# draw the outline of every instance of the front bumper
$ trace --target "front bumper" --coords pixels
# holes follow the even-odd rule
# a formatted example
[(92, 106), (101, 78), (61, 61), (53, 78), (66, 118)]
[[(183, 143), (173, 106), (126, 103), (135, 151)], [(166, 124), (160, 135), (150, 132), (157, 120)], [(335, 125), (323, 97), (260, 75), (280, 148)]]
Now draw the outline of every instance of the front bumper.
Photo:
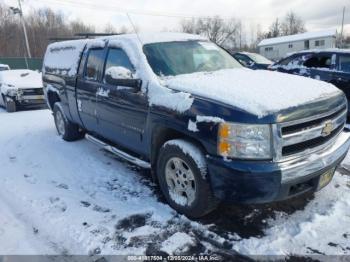
[(44, 95), (27, 95), (23, 96), (19, 96), (11, 98), (11, 99), (15, 101), (17, 105), (22, 106), (34, 106), (41, 105), (45, 104), (45, 100)]
[(218, 157), (209, 156), (207, 160), (211, 185), (216, 197), (222, 200), (230, 202), (247, 203), (267, 203), (286, 199), (311, 191), (316, 191), (320, 175), (329, 170), (338, 166), (346, 156), (350, 146), (350, 133), (346, 132), (342, 132), (337, 138), (334, 143), (321, 151), (312, 154), (306, 157), (295, 159), (280, 163), (269, 161), (248, 161), (236, 160), (228, 161)]

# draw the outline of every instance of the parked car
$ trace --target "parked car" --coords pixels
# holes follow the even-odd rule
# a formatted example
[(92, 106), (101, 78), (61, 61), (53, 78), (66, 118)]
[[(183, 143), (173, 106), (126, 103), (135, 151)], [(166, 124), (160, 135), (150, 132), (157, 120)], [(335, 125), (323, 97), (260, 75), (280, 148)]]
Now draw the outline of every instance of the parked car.
[(167, 33), (148, 35), (122, 35), (92, 40), (77, 40), (52, 44), (48, 46), (43, 65), (44, 91), (47, 103), (52, 110), (58, 134), (66, 141), (73, 141), (84, 137), (111, 152), (141, 167), (150, 169), (170, 206), (189, 217), (200, 217), (215, 209), (220, 201), (247, 203), (264, 203), (286, 199), (324, 188), (331, 180), (336, 168), (345, 157), (350, 145), (349, 134), (342, 131), (346, 120), (347, 105), (344, 93), (330, 84), (301, 77), (262, 70), (246, 70), (224, 50), (206, 39), (195, 35)]
[(10, 70), (10, 67), (9, 66), (4, 64), (0, 64), (0, 71)]
[[(327, 49), (325, 50), (309, 50), (295, 53), (277, 62), (271, 66), (271, 70), (275, 70), (286, 73), (299, 75), (325, 81), (333, 84), (342, 90), (346, 95), (349, 102), (350, 96), (350, 50), (332, 49)], [(350, 110), (349, 115), (350, 117)]]
[(232, 55), (237, 60), (245, 67), (256, 70), (257, 69), (262, 69), (266, 70), (273, 62), (261, 55), (256, 53), (242, 52), (238, 52)]
[(0, 72), (0, 105), (5, 107), (8, 112), (14, 112), (20, 107), (28, 107), (41, 105), (45, 105), (43, 90), (42, 78), (41, 74), (35, 71), (29, 70), (8, 70)]

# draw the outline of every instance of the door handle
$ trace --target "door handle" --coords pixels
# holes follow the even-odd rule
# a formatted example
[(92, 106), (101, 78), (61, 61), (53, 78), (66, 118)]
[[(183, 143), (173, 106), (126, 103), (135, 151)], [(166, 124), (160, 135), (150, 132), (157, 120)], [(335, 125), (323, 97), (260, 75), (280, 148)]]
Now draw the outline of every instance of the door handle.
[(97, 89), (96, 96), (101, 97), (109, 97), (110, 90), (109, 89), (105, 89), (101, 87), (100, 87)]

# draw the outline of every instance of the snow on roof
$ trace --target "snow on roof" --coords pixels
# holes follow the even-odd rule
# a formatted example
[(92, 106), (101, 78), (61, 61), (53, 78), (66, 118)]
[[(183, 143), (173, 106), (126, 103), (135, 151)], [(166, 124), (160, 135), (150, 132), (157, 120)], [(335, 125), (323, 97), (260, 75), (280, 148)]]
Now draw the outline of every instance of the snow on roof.
[(303, 40), (319, 38), (328, 37), (332, 36), (335, 37), (337, 33), (338, 32), (334, 29), (330, 30), (321, 31), (313, 32), (309, 32), (298, 34), (273, 38), (265, 39), (261, 41), (258, 45), (259, 46), (263, 46), (279, 44), (289, 42), (301, 41)]
[(208, 39), (199, 35), (198, 35), (183, 33), (162, 32), (160, 33), (142, 33), (137, 35), (135, 34), (126, 34), (107, 37), (104, 37), (104, 39), (121, 39), (126, 38), (131, 40), (135, 40), (142, 43), (143, 45), (146, 44), (154, 43), (167, 42), (179, 41), (200, 40), (208, 40)]
[(13, 70), (1, 71), (0, 74), (0, 82), (4, 84), (13, 86), (17, 88), (28, 88), (41, 87), (43, 86), (41, 73), (35, 72), (37, 71), (28, 70), (24, 69), (26, 70)]
[(127, 40), (134, 43), (142, 44), (177, 41), (200, 40), (208, 40), (202, 36), (182, 33), (148, 33), (146, 34), (125, 34), (106, 37), (102, 37), (94, 39), (71, 40), (69, 41), (57, 42), (49, 45), (46, 52), (44, 60), (43, 72), (48, 71), (62, 75), (72, 76), (76, 75), (78, 68), (81, 54), (87, 44), (89, 48), (94, 48), (103, 47), (106, 40), (111, 41), (120, 41)]
[(315, 49), (301, 50), (303, 51), (289, 53), (289, 55), (291, 55), (297, 53), (318, 53), (322, 52), (339, 53), (350, 53), (350, 49), (346, 49), (332, 48), (327, 48), (325, 49)]

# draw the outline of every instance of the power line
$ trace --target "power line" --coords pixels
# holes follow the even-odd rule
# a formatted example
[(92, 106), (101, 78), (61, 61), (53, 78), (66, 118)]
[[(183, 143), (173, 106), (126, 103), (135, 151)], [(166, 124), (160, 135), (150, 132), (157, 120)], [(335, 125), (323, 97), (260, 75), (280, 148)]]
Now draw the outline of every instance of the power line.
[[(82, 7), (95, 10), (97, 9), (110, 12), (115, 12), (120, 13), (124, 15), (128, 14), (137, 15), (141, 15), (159, 17), (179, 18), (188, 19), (193, 19), (197, 18), (208, 19), (214, 15), (196, 15), (168, 13), (162, 12), (146, 11), (142, 11), (125, 9), (121, 9), (120, 6), (112, 5), (97, 5), (91, 2), (85, 3), (78, 3), (74, 1), (70, 0), (36, 0), (38, 1), (48, 3), (53, 2), (60, 5), (67, 5), (78, 7)], [(244, 18), (250, 20), (270, 20), (270, 17), (260, 17), (258, 18)], [(233, 17), (226, 17), (220, 16), (221, 19), (226, 20), (231, 20)]]

